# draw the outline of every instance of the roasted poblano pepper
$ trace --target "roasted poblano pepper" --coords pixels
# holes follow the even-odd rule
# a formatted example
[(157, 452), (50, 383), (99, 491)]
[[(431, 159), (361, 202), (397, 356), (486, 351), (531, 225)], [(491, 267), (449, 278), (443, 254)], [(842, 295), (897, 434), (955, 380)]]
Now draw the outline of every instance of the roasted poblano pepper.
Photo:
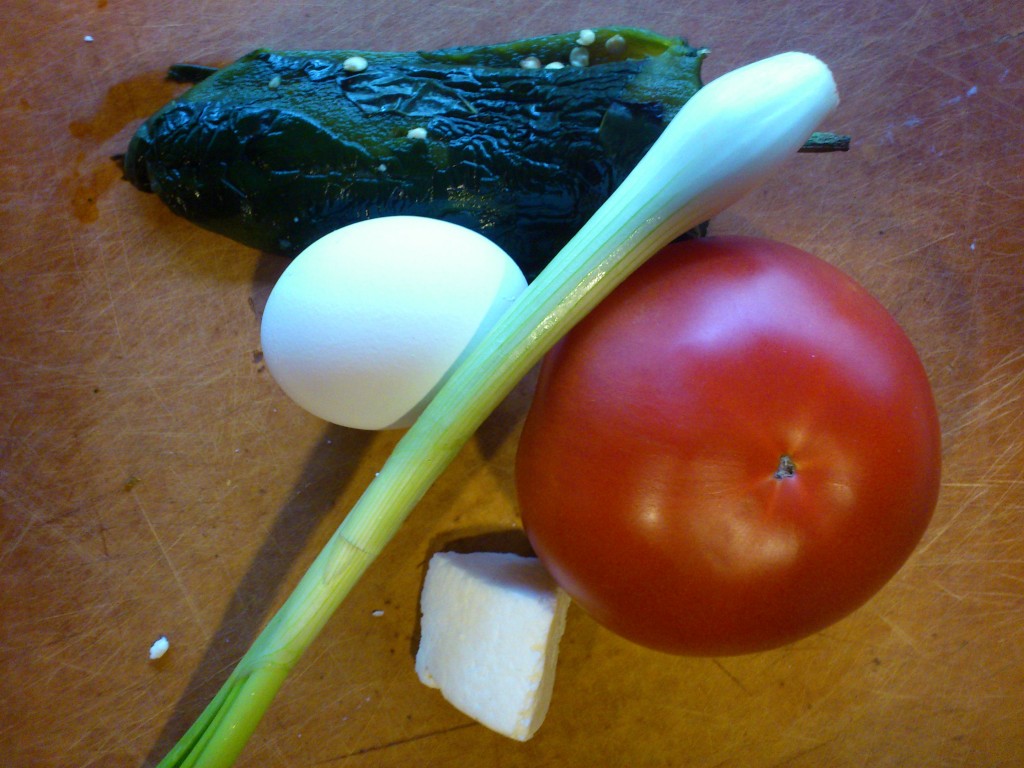
[(387, 214), (416, 214), (449, 220), (482, 232), (505, 249), (531, 279), (620, 183), (678, 110), (701, 85), (700, 66), (705, 53), (680, 40), (630, 28), (601, 28), (586, 32), (549, 36), (496, 45), (421, 52), (376, 53), (361, 51), (301, 52), (254, 51), (225, 68), (177, 67), (172, 74), (198, 82), (142, 124), (123, 158), (125, 177), (140, 189), (156, 193), (173, 211), (206, 228), (267, 252), (295, 254), (323, 234), (354, 221)]

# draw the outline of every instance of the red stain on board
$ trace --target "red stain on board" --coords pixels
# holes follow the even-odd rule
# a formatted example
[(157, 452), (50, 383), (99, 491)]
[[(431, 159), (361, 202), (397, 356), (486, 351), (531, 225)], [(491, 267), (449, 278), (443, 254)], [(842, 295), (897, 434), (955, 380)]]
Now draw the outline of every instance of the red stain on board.
[(130, 123), (148, 117), (163, 106), (182, 90), (182, 85), (168, 80), (164, 72), (142, 74), (111, 86), (108, 90), (103, 101), (95, 113), (86, 118), (70, 121), (68, 128), (73, 137), (83, 140), (102, 141), (113, 137)]
[(86, 172), (81, 171), (80, 167), (85, 158), (83, 153), (78, 155), (78, 161), (63, 182), (63, 186), (69, 196), (72, 213), (78, 221), (84, 224), (91, 224), (99, 218), (99, 209), (98, 202), (102, 194), (108, 190), (122, 175), (121, 169), (113, 160), (109, 160)]
[[(133, 122), (147, 118), (182, 91), (182, 85), (167, 80), (164, 72), (142, 74), (111, 86), (96, 111), (87, 117), (71, 121), (68, 125), (69, 133), (76, 139), (98, 145), (115, 137)], [(99, 198), (123, 175), (119, 164), (110, 155), (115, 152), (103, 152), (91, 161), (92, 167), (82, 170), (87, 165), (88, 153), (81, 151), (70, 166), (71, 170), (62, 181), (62, 189), (68, 194), (71, 210), (76, 219), (83, 224), (91, 224), (99, 218)]]

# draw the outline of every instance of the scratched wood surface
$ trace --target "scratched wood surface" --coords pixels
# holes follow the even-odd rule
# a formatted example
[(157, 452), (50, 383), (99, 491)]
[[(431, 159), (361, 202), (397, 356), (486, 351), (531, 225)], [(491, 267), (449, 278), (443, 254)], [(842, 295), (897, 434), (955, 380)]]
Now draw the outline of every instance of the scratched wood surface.
[[(777, 179), (714, 221), (714, 231), (755, 234), (791, 241), (847, 269), (889, 307), (917, 345), (937, 393), (944, 436), (944, 483), (934, 521), (917, 553), (886, 589), (855, 615), (814, 637), (771, 653), (724, 659), (673, 658), (639, 649), (606, 633), (575, 608), (570, 614), (551, 713), (537, 738), (523, 746), (467, 721), (416, 680), (412, 660), (425, 558), (441, 545), (461, 538), (482, 545), (518, 525), (510, 471), (532, 381), (524, 381), (466, 447), (298, 666), (239, 762), (244, 766), (883, 766), (1015, 766), (1024, 764), (1024, 94), (1024, 6), (1014, 0), (744, 3), (739, 0), (618, 2), (220, 2), (9, 0), (0, 11), (2, 158), (0, 220), (0, 762), (7, 767), (152, 765), (194, 718), (390, 451), (397, 437), (331, 428), (297, 410), (275, 386), (259, 359), (260, 310), (284, 263), (194, 228), (120, 181), (112, 162), (140, 121), (178, 91), (161, 74), (174, 61), (225, 62), (255, 47), (411, 49), (497, 40), (623, 22), (681, 35), (712, 49), (706, 75), (793, 47), (820, 55), (834, 68), (844, 102), (827, 127), (854, 135), (850, 154), (799, 157)], [(148, 661), (149, 643), (165, 633), (171, 650), (158, 664)]]

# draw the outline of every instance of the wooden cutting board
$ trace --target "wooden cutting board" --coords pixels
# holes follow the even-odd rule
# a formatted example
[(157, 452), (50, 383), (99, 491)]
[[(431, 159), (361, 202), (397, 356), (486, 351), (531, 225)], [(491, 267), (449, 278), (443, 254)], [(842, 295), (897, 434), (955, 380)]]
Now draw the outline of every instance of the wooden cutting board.
[[(297, 667), (238, 763), (244, 766), (706, 766), (1019, 765), (1024, 763), (1024, 192), (1024, 8), (1018, 3), (895, 2), (754, 4), (741, 2), (453, 3), (90, 2), (33, 4), (15, 0), (0, 9), (4, 136), (0, 198), (0, 762), (7, 766), (141, 766), (155, 763), (195, 717), (390, 452), (398, 436), (334, 429), (299, 411), (276, 387), (260, 359), (261, 307), (285, 263), (195, 228), (123, 182), (113, 162), (140, 121), (180, 90), (162, 76), (172, 62), (224, 63), (256, 47), (410, 49), (493, 42), (614, 22), (645, 26), (712, 48), (705, 77), (787, 48), (817, 53), (835, 70), (843, 102), (827, 128), (854, 135), (849, 154), (797, 157), (778, 178), (714, 221), (713, 231), (786, 239), (846, 269), (881, 299), (913, 338), (933, 382), (944, 432), (944, 483), (934, 521), (916, 555), (884, 591), (850, 619), (777, 652), (723, 659), (674, 658), (633, 647), (571, 610), (549, 718), (533, 742), (513, 743), (469, 721), (417, 681), (413, 668), (419, 592), (428, 555), (442, 546), (519, 546), (511, 478), (515, 446), (534, 382), (527, 378), (468, 444)], [(160, 634), (171, 640), (167, 656), (151, 663), (147, 649)]]

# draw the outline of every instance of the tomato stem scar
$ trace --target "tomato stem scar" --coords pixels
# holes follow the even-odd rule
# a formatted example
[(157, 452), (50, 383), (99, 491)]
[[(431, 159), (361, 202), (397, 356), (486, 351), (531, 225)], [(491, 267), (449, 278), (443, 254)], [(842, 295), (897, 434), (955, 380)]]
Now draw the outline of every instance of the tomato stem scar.
[(794, 477), (796, 473), (796, 467), (791, 457), (787, 454), (783, 454), (780, 459), (778, 467), (774, 474), (774, 479), (781, 480)]

